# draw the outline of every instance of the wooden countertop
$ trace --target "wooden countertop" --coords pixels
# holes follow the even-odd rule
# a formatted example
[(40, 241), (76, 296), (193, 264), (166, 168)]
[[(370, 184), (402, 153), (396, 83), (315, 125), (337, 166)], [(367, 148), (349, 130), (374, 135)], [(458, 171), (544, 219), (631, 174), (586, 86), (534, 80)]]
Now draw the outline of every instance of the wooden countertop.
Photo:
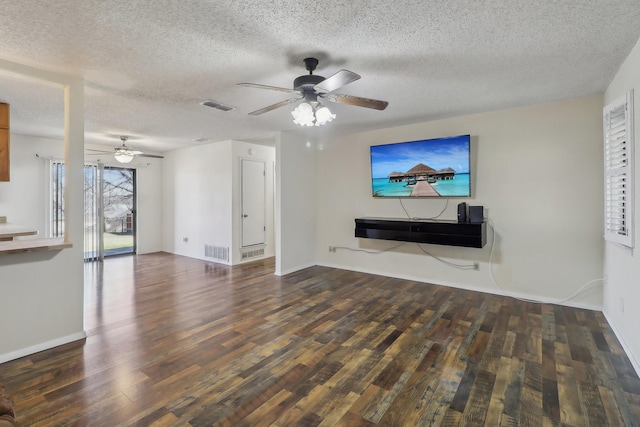
[(15, 237), (28, 236), (33, 236), (39, 233), (37, 230), (31, 227), (7, 223), (0, 223), (0, 255), (42, 251), (58, 250), (72, 247), (72, 243), (65, 243), (63, 238), (52, 238), (26, 239), (14, 240)]
[(30, 227), (8, 223), (0, 223), (0, 240), (11, 240), (15, 237), (32, 235), (36, 235), (39, 231)]
[(0, 255), (21, 253), (43, 251), (58, 250), (72, 247), (72, 243), (65, 243), (63, 238), (45, 238), (41, 239), (31, 239), (8, 241), (0, 242)]

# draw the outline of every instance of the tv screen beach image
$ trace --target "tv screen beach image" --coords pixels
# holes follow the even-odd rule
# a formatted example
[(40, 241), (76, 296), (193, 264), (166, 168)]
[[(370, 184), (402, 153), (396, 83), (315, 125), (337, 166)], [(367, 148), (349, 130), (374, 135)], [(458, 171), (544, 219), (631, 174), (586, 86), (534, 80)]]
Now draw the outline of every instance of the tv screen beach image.
[(471, 193), (470, 184), (470, 136), (466, 135), (451, 137), (398, 143), (374, 146), (370, 146), (371, 162), (372, 190), (374, 197), (470, 197)]

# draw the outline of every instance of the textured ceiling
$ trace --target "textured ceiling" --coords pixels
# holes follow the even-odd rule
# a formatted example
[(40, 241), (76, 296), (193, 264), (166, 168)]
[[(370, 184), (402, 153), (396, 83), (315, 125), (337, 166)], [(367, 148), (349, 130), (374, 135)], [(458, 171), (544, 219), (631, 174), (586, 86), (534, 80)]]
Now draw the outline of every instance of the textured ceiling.
[[(81, 77), (86, 81), (86, 142), (117, 145), (119, 135), (130, 135), (133, 148), (160, 151), (195, 145), (194, 139), (223, 140), (259, 140), (272, 137), (277, 131), (294, 129), (289, 106), (258, 116), (247, 116), (249, 112), (288, 98), (290, 94), (235, 86), (242, 81), (290, 88), (295, 77), (305, 74), (302, 58), (315, 55), (321, 61), (316, 73), (327, 77), (342, 68), (361, 74), (362, 78), (336, 92), (390, 101), (385, 112), (331, 103), (338, 119), (324, 127), (304, 130), (312, 135), (349, 132), (603, 93), (620, 65), (640, 37), (640, 0), (543, 0), (411, 0), (392, 3), (387, 0), (329, 0), (321, 2), (307, 0), (231, 1), (209, 0), (109, 0), (4, 1), (0, 15), (0, 59)], [(0, 74), (0, 100), (12, 104), (12, 132), (62, 138), (62, 92), (59, 88)], [(222, 112), (198, 105), (208, 98), (236, 107), (233, 112)]]

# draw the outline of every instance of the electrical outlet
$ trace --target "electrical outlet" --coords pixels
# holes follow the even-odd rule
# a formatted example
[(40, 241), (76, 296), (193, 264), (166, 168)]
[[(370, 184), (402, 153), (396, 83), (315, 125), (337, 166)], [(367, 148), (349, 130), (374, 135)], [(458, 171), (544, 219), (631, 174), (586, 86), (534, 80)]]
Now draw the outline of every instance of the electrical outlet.
[(329, 246), (329, 252), (334, 252), (336, 251), (335, 247), (331, 246)]

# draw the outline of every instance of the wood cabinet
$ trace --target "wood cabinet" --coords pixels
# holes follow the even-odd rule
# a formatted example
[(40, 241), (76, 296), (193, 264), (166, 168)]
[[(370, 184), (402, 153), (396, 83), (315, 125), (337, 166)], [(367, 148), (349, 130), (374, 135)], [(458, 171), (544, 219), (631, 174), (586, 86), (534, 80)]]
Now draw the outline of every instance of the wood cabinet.
[(10, 177), (10, 154), (9, 150), (10, 146), (9, 137), (10, 139), (9, 126), (9, 104), (0, 103), (0, 181), (9, 181)]

